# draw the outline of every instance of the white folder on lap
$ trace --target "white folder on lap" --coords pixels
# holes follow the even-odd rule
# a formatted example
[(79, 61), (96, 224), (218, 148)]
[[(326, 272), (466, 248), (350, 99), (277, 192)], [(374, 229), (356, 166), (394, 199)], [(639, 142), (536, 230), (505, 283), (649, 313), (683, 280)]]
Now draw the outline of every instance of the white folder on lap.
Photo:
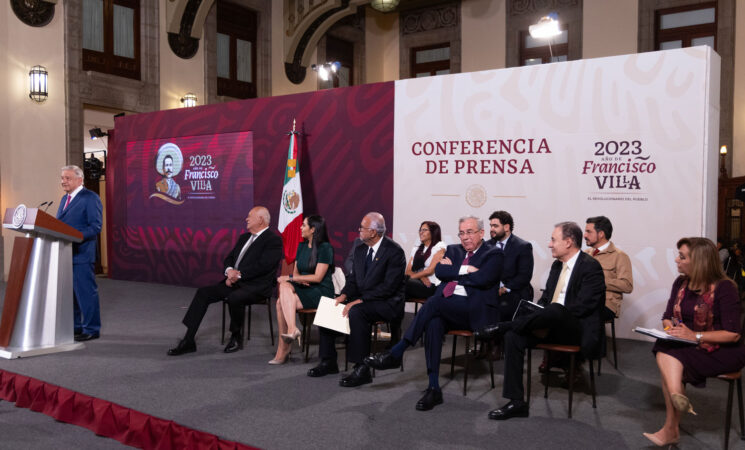
[(327, 328), (344, 334), (350, 334), (349, 318), (342, 315), (345, 305), (341, 303), (339, 305), (335, 305), (335, 300), (327, 297), (321, 297), (314, 320), (314, 325)]

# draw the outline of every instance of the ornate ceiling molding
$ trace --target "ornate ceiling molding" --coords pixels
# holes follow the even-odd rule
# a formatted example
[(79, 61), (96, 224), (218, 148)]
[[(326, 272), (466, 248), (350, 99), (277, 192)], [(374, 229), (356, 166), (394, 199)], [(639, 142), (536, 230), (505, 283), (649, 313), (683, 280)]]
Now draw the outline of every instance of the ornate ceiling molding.
[(406, 35), (424, 31), (437, 30), (435, 29), (458, 27), (458, 5), (451, 4), (436, 8), (431, 8), (419, 10), (402, 12), (401, 16), (402, 26), (402, 34)]
[(17, 18), (27, 25), (35, 27), (42, 27), (50, 23), (54, 16), (56, 0), (10, 0), (11, 6)]
[(512, 16), (517, 16), (525, 14), (531, 14), (555, 8), (559, 9), (572, 6), (577, 6), (581, 0), (510, 0), (508, 4), (508, 14)]

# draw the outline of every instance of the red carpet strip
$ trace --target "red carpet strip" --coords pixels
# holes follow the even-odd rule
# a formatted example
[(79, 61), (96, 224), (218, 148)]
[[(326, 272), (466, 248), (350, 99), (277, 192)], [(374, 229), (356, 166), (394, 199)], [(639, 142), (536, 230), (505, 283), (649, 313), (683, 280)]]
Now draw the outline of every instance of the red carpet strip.
[(14, 402), (17, 407), (21, 407), (45, 414), (59, 421), (84, 427), (101, 436), (111, 438), (130, 446), (146, 449), (199, 449), (242, 450), (255, 448), (246, 445), (221, 439), (212, 434), (192, 429), (169, 420), (159, 418), (107, 401), (76, 392), (29, 377), (2, 370), (0, 370), (0, 399), (10, 402)]

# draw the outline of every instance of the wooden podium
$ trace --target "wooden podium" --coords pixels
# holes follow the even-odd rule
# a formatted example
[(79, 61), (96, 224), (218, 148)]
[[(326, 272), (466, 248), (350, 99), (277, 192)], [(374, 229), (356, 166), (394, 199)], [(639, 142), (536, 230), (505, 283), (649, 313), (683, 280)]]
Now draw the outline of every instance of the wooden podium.
[(10, 359), (73, 350), (85, 347), (82, 343), (74, 343), (73, 306), (72, 243), (82, 242), (82, 233), (41, 210), (20, 205), (16, 209), (8, 208), (4, 214), (3, 227), (17, 231), (25, 235), (15, 237), (0, 324), (0, 357)]

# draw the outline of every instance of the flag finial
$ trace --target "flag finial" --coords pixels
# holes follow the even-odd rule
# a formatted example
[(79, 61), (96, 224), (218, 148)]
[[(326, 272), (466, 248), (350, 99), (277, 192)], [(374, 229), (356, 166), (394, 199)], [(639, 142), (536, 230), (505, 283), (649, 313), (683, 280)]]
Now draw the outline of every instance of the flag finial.
[(293, 133), (295, 132), (296, 128), (296, 120), (297, 119), (293, 118), (293, 130), (292, 128)]

